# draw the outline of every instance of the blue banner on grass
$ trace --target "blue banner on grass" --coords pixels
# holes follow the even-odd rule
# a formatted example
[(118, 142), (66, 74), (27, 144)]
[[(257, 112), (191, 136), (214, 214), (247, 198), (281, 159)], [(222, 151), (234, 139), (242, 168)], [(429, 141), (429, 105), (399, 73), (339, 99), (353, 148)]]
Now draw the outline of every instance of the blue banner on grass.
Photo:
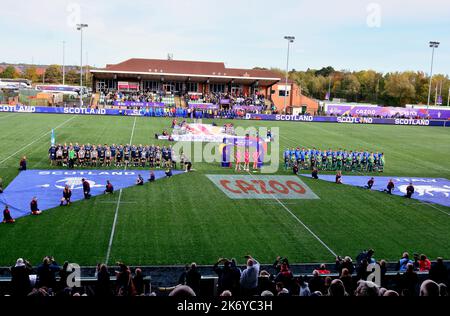
[[(39, 209), (43, 211), (59, 206), (63, 190), (66, 184), (72, 189), (72, 202), (80, 200), (84, 198), (81, 179), (86, 179), (90, 184), (92, 196), (97, 196), (103, 194), (106, 187), (106, 182), (108, 179), (116, 190), (127, 188), (135, 185), (138, 176), (140, 173), (146, 182), (149, 177), (149, 171), (97, 170), (28, 170), (22, 172), (14, 179), (0, 196), (0, 204), (1, 212), (7, 204), (14, 219), (30, 215), (30, 203), (33, 197), (37, 197)], [(166, 177), (165, 172), (161, 170), (154, 171), (156, 180)], [(183, 173), (180, 171), (172, 171), (173, 175)]]
[[(405, 177), (392, 177), (374, 176), (375, 183), (372, 189), (373, 190), (383, 191), (387, 186), (390, 179), (392, 179), (395, 185), (393, 192), (394, 195), (403, 196), (406, 194), (406, 189), (411, 182), (416, 190), (412, 197), (417, 200), (441, 205), (450, 207), (450, 180), (442, 178), (427, 178)], [(343, 175), (342, 180), (343, 184), (360, 187), (366, 186), (371, 176), (349, 176)], [(319, 175), (319, 179), (331, 182), (335, 182), (335, 175)], [(301, 175), (303, 176), (310, 177), (310, 175)]]

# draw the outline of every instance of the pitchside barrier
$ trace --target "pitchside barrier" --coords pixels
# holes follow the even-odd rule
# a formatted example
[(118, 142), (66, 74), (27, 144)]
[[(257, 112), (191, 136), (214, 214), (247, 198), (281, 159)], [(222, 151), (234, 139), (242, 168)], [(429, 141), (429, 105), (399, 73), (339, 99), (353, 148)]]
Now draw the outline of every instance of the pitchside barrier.
[[(373, 124), (396, 125), (429, 126), (447, 127), (450, 126), (450, 120), (443, 120), (420, 118), (422, 119), (398, 118), (344, 117), (330, 117), (303, 115), (264, 114), (247, 113), (243, 119), (250, 120), (273, 121), (311, 122), (351, 124)], [(73, 107), (48, 107), (13, 105), (0, 105), (0, 112), (27, 113), (71, 114), (80, 115), (101, 115), (124, 116), (161, 117), (167, 116), (174, 117), (192, 117), (203, 118), (199, 113), (189, 114), (186, 109), (177, 109), (175, 113), (170, 113), (161, 108), (155, 107), (140, 109), (97, 109)]]

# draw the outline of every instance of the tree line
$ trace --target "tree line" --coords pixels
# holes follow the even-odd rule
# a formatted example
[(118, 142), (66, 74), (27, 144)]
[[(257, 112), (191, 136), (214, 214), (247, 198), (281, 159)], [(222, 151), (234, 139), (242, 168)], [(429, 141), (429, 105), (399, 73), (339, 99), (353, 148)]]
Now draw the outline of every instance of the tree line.
[[(319, 70), (311, 69), (304, 71), (296, 71), (295, 69), (289, 72), (289, 78), (300, 86), (304, 95), (317, 99), (324, 100), (329, 93), (330, 100), (337, 99), (344, 99), (350, 102), (370, 103), (391, 106), (403, 106), (406, 104), (427, 104), (428, 100), (429, 82), (430, 78), (426, 73), (419, 71), (391, 72), (384, 74), (373, 70), (351, 71), (342, 70), (338, 71), (330, 66)], [(438, 90), (438, 95), (441, 95), (443, 105), (447, 105), (450, 86), (450, 79), (448, 75), (437, 74), (433, 76), (432, 83), (431, 104), (434, 105), (436, 97), (436, 86)], [(275, 68), (270, 69), (285, 77), (286, 72)]]
[[(4, 78), (15, 79), (19, 78), (28, 79), (35, 83), (62, 84), (63, 80), (63, 75), (62, 66), (58, 65), (51, 65), (46, 67), (44, 73), (39, 73), (37, 66), (32, 66), (26, 67), (23, 73), (18, 72), (16, 68), (12, 66), (6, 67), (0, 74), (0, 78)], [(80, 72), (79, 67), (67, 67), (65, 73), (65, 84), (72, 85), (80, 85)], [(83, 68), (83, 86), (90, 86), (92, 78), (91, 74), (89, 72), (90, 67), (88, 66)]]

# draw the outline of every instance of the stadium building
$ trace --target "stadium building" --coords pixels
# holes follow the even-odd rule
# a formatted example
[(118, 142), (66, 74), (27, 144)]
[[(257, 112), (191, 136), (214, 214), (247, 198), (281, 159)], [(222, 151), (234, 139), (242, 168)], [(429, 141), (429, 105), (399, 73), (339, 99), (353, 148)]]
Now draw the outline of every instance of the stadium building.
[(224, 62), (207, 62), (172, 60), (140, 59), (134, 58), (114, 65), (108, 65), (103, 69), (90, 70), (93, 76), (93, 90), (97, 92), (111, 90), (126, 92), (138, 92), (142, 91), (157, 92), (163, 91), (168, 94), (176, 95), (195, 94), (204, 95), (210, 93), (225, 93), (250, 96), (255, 94), (264, 95), (266, 99), (271, 100), (279, 112), (284, 110), (285, 95), (287, 92), (286, 108), (288, 113), (295, 113), (302, 112), (315, 113), (319, 107), (317, 102), (301, 94), (301, 88), (292, 81), (288, 81), (287, 88), (283, 78), (278, 73), (268, 70), (226, 68)]

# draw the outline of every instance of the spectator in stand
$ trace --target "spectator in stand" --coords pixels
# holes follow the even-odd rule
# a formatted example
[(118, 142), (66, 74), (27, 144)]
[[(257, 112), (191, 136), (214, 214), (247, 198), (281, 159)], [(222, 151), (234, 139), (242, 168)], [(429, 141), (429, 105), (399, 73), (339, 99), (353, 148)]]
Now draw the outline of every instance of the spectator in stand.
[(257, 294), (259, 272), (260, 268), (260, 264), (254, 259), (249, 255), (246, 256), (247, 260), (247, 267), (242, 272), (240, 279), (241, 293), (245, 296), (251, 296)]
[(200, 289), (201, 275), (197, 268), (197, 267), (196, 263), (192, 263), (189, 269), (186, 274), (186, 285), (189, 286), (198, 296), (200, 293)]
[(340, 279), (336, 279), (332, 281), (328, 290), (328, 296), (339, 297), (349, 296), (348, 295), (345, 288), (345, 287), (343, 283)]
[(129, 268), (129, 267), (122, 263), (119, 263), (119, 271), (116, 271), (116, 275), (117, 295), (120, 296), (135, 296), (136, 292), (132, 277), (132, 274)]
[(56, 273), (59, 273), (60, 269), (60, 267), (56, 262), (53, 257), (49, 256), (48, 256), (43, 259), (42, 265), (41, 263), (37, 268), (37, 281), (38, 287), (54, 288), (56, 284)]
[[(237, 268), (235, 264), (233, 266), (233, 261), (227, 260), (229, 259), (220, 258), (215, 264), (213, 268), (214, 272), (218, 275), (218, 292), (221, 293), (228, 290), (236, 296), (239, 292), (239, 287), (241, 271)], [(223, 263), (223, 267), (218, 266)]]
[(413, 261), (409, 259), (409, 255), (406, 251), (405, 253), (403, 253), (402, 257), (399, 261), (397, 265), (397, 271), (404, 272), (406, 272), (409, 264), (414, 264), (414, 262)]
[(423, 253), (420, 257), (418, 264), (419, 264), (419, 271), (422, 272), (429, 272), (431, 268), (431, 262)]
[(12, 296), (26, 296), (30, 293), (31, 289), (30, 275), (32, 271), (31, 265), (25, 260), (18, 258), (14, 266), (10, 268), (11, 274), (11, 280)]
[(419, 296), (432, 297), (436, 297), (440, 296), (440, 289), (439, 285), (435, 282), (431, 280), (427, 280), (423, 282), (420, 288)]
[(173, 289), (169, 295), (171, 297), (176, 297), (180, 299), (185, 298), (195, 297), (196, 295), (195, 293), (189, 286), (185, 285), (178, 285), (174, 290)]
[(357, 288), (355, 292), (355, 296), (372, 297), (378, 297), (379, 295), (379, 287), (373, 282), (369, 281), (359, 280)]
[(416, 294), (419, 281), (417, 273), (414, 271), (414, 267), (413, 263), (408, 263), (407, 266), (405, 273), (402, 275), (400, 275), (399, 286), (400, 291), (403, 297), (404, 296), (415, 296)]
[(2, 223), (15, 223), (15, 220), (12, 218), (8, 205), (5, 205), (5, 207), (3, 211), (3, 219)]
[(141, 295), (145, 293), (144, 284), (144, 280), (143, 276), (142, 271), (140, 268), (136, 268), (135, 270), (135, 274), (134, 275), (133, 280), (135, 287), (136, 291), (136, 295), (140, 296)]
[(310, 285), (306, 282), (306, 278), (305, 277), (301, 277), (298, 279), (299, 287), (299, 296), (302, 297), (306, 297), (311, 296), (311, 292), (309, 286)]
[(276, 282), (276, 290), (277, 296), (289, 296), (289, 290), (285, 288), (283, 283), (282, 282), (278, 282), (277, 284)]
[(343, 268), (341, 273), (340, 278), (341, 281), (344, 286), (345, 290), (349, 295), (353, 295), (355, 289), (355, 285), (352, 276), (347, 268)]
[(319, 270), (314, 270), (313, 273), (313, 277), (309, 280), (308, 284), (309, 284), (310, 291), (313, 293), (318, 291), (324, 294), (325, 290), (325, 282), (323, 278), (320, 275), (318, 271)]
[(292, 290), (293, 281), (294, 277), (292, 272), (290, 271), (289, 266), (289, 265), (285, 262), (281, 264), (280, 272), (277, 275), (275, 279), (276, 284), (277, 283), (282, 283), (287, 290)]
[(435, 282), (439, 284), (442, 283), (448, 285), (448, 270), (444, 263), (442, 258), (438, 257), (436, 263), (432, 264), (429, 274), (429, 278)]
[(98, 264), (96, 268), (96, 275), (97, 279), (95, 287), (95, 296), (104, 297), (112, 296), (112, 294), (110, 282), (110, 275), (107, 266), (104, 264)]
[(346, 256), (343, 260), (339, 255), (336, 259), (336, 270), (341, 274), (343, 269), (347, 269), (350, 275), (352, 275), (355, 269), (355, 267), (351, 258), (352, 257)]
[(318, 270), (319, 274), (322, 275), (327, 275), (331, 273), (328, 269), (327, 269), (325, 264), (321, 264)]

